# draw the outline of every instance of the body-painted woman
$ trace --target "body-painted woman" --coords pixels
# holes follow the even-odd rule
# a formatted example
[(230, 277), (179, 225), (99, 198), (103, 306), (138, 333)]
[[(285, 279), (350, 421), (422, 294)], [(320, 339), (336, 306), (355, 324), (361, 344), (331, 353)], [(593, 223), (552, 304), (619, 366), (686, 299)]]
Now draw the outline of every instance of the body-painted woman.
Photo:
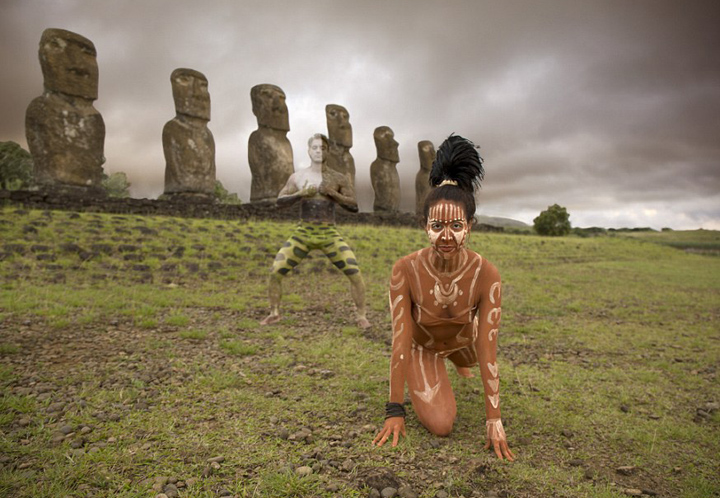
[(447, 360), (451, 361), (461, 376), (472, 377), (470, 367), (479, 367), (484, 389), (483, 403), (486, 415), (486, 448), (492, 447), (499, 458), (513, 460), (514, 456), (508, 446), (500, 415), (499, 378), (496, 349), (501, 312), (501, 279), (496, 267), (480, 255), (465, 247), (475, 211), (474, 192), (484, 175), (481, 159), (471, 141), (458, 136), (450, 136), (439, 148), (430, 175), (430, 183), (433, 188), (425, 201), (424, 214), (430, 246), (398, 260), (393, 267), (389, 292), (393, 339), (390, 366), (390, 390), (384, 426), (372, 442), (380, 447), (392, 436), (392, 446), (396, 446), (400, 435), (405, 435), (404, 391), (407, 384), (413, 408), (421, 423), (433, 434), (446, 437), (452, 430), (456, 413), (456, 404), (445, 366)]

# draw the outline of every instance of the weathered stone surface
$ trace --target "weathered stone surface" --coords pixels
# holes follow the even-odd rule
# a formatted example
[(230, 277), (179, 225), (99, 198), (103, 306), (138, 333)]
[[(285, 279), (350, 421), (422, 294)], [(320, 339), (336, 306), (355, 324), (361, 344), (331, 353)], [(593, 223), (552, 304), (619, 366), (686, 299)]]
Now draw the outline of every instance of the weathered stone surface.
[(210, 98), (207, 78), (200, 72), (185, 68), (178, 68), (173, 71), (170, 78), (176, 110), (176, 117), (165, 124), (162, 135), (163, 149), (166, 163), (164, 192), (168, 195), (189, 195), (212, 198), (216, 181), (215, 148), (214, 138), (207, 125), (210, 119)]
[(92, 104), (98, 95), (98, 70), (95, 47), (91, 41), (80, 35), (66, 30), (49, 28), (44, 31), (40, 40), (39, 57), (44, 79), (44, 94), (31, 102), (26, 112), (26, 136), (30, 152), (33, 158), (35, 180), (40, 186), (63, 191), (64, 186), (68, 192), (81, 193), (88, 191), (98, 194), (105, 191), (100, 187), (103, 173), (105, 126), (102, 117)]
[(349, 121), (349, 114), (346, 108), (342, 106), (334, 104), (330, 104), (325, 107), (327, 121), (329, 145), (328, 162), (328, 167), (346, 176), (350, 181), (354, 190), (355, 186), (355, 166), (354, 159), (350, 152), (352, 145), (352, 127)]
[[(297, 221), (297, 211), (270, 205), (251, 203), (236, 205), (194, 202), (172, 198), (164, 200), (125, 198), (103, 198), (81, 197), (70, 195), (58, 195), (35, 191), (14, 191), (0, 190), (0, 205), (16, 206), (32, 209), (45, 209), (82, 212), (98, 212), (141, 215), (158, 215), (178, 217), (244, 220), (255, 218), (274, 220)], [(388, 226), (405, 226), (418, 227), (415, 213), (368, 213), (354, 213), (339, 209), (336, 213), (336, 222), (340, 224), (368, 224)], [(17, 253), (26, 254), (30, 252), (29, 245), (21, 244), (1, 244), (2, 251), (11, 255)], [(92, 257), (101, 253), (113, 254), (115, 247), (105, 244), (92, 244), (86, 257)], [(75, 217), (77, 213), (69, 213), (69, 218)], [(182, 251), (178, 250), (178, 257), (182, 256)]]
[(292, 147), (287, 137), (287, 133), (290, 129), (289, 124), (288, 110), (286, 105), (284, 92), (277, 86), (269, 84), (255, 85), (251, 90), (251, 97), (253, 113), (257, 118), (259, 128), (250, 135), (248, 145), (248, 162), (252, 173), (251, 192), (251, 202), (275, 202), (278, 194), (293, 172), (293, 156)]
[(432, 142), (426, 140), (418, 142), (418, 149), (420, 164), (420, 169), (416, 175), (415, 185), (416, 201), (416, 214), (422, 215), (425, 198), (430, 189), (429, 180), (429, 176), (433, 161), (435, 160), (436, 152)]
[(374, 130), (374, 139), (377, 151), (377, 159), (371, 164), (370, 173), (372, 186), (375, 193), (373, 208), (375, 212), (394, 212), (398, 211), (400, 200), (400, 186), (399, 177), (396, 166), (399, 161), (398, 144), (395, 140), (393, 131), (388, 126), (380, 126)]

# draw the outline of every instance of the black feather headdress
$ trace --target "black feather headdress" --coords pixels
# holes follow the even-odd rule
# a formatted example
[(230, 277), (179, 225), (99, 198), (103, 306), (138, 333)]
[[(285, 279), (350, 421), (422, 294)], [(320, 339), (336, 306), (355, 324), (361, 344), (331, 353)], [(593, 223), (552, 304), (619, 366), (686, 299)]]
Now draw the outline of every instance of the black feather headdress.
[(450, 184), (457, 184), (462, 190), (473, 193), (475, 188), (479, 188), (484, 176), (483, 160), (477, 151), (477, 147), (469, 140), (458, 135), (451, 134), (439, 147), (429, 175), (429, 182), (432, 187), (440, 186), (445, 181)]

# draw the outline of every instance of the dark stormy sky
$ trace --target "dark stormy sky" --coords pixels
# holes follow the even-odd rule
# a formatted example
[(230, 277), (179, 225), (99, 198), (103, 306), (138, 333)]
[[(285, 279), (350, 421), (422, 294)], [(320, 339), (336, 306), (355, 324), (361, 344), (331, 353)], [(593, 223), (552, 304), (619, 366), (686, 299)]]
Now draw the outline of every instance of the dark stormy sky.
[(201, 1), (194, 0), (102, 1), (80, 0), (3, 0), (0, 5), (0, 141), (13, 140), (25, 146), (24, 109), (44, 89), (36, 51), (42, 31), (48, 27), (65, 28), (90, 38), (97, 47), (101, 93), (95, 105), (106, 122), (106, 172), (126, 171), (135, 197), (155, 197), (163, 191), (164, 163), (161, 141), (162, 126), (175, 115), (169, 78), (173, 68), (188, 67), (203, 72), (209, 81), (218, 178), (245, 201), (249, 198), (248, 136), (257, 126), (251, 108), (249, 89), (260, 82), (279, 85), (287, 96), (296, 169), (307, 165), (306, 140), (314, 131), (326, 132), (324, 108), (329, 102), (345, 106), (350, 111), (361, 209), (369, 210), (373, 204), (368, 169), (376, 154), (372, 134), (377, 125), (391, 126), (401, 147), (399, 169), (403, 190), (402, 207), (410, 211), (414, 201), (414, 178), (419, 166), (417, 141), (430, 139), (437, 145), (453, 131), (480, 144), (488, 173), (479, 196), (479, 214), (516, 218), (527, 223), (553, 202), (568, 208), (573, 226), (702, 228), (720, 230), (720, 1), (644, 0), (496, 0), (261, 0)]

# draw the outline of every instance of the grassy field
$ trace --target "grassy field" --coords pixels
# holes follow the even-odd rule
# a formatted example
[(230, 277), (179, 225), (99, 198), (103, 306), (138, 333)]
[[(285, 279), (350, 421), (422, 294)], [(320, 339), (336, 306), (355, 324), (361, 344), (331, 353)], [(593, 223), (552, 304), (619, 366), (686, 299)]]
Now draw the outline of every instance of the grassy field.
[(657, 243), (684, 250), (691, 253), (720, 256), (720, 231), (708, 230), (701, 230), (673, 231), (669, 231), (657, 232), (653, 231), (631, 232), (618, 232), (618, 236), (631, 238), (642, 241)]
[(683, 243), (704, 244), (707, 240), (679, 232), (658, 233), (651, 242), (623, 236), (547, 238), (525, 235), (471, 234), (471, 247), (498, 266), (505, 282), (499, 352), (503, 416), (516, 463), (502, 463), (485, 450), (480, 379), (451, 378), (458, 402), (458, 419), (450, 438), (429, 436), (409, 408), (407, 438), (396, 448), (375, 448), (369, 443), (381, 425), (386, 398), (390, 332), (386, 293), (390, 267), (397, 258), (427, 244), (422, 230), (340, 226), (359, 259), (366, 280), (372, 330), (363, 333), (355, 327), (347, 280), (316, 252), (284, 281), (283, 322), (267, 329), (257, 323), (267, 312), (265, 279), (274, 255), (293, 227), (291, 223), (225, 221), (28, 210), (0, 207), (0, 496), (37, 497), (86, 496), (146, 497), (283, 496), (379, 496), (376, 490), (393, 486), (404, 497), (620, 497), (639, 494), (684, 498), (720, 496), (720, 258), (683, 251), (663, 244), (683, 236)]

